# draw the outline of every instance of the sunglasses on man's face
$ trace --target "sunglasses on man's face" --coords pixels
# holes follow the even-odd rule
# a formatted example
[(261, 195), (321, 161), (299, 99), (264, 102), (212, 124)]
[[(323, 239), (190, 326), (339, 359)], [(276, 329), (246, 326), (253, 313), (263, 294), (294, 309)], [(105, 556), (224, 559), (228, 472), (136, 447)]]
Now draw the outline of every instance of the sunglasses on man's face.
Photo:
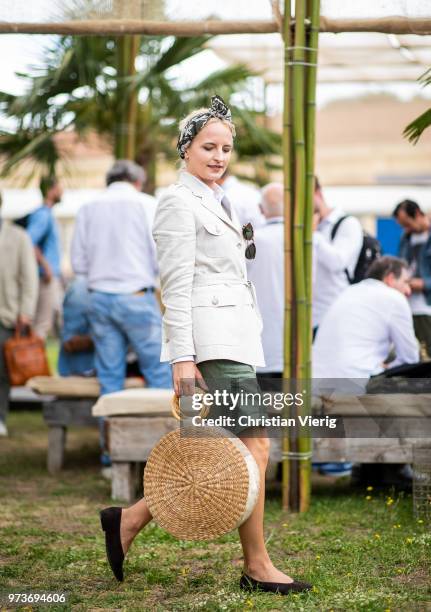
[(254, 259), (256, 255), (256, 247), (253, 240), (254, 236), (254, 232), (253, 227), (251, 223), (247, 223), (247, 224), (243, 226), (242, 231), (244, 239), (251, 243), (246, 247), (245, 254), (246, 259)]

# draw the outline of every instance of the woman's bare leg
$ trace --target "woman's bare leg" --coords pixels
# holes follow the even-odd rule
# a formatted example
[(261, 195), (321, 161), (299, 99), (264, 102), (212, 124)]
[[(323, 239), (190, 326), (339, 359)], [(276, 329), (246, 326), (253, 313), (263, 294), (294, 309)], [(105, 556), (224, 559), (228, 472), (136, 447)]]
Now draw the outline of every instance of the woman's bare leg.
[(245, 523), (239, 529), (239, 533), (244, 555), (244, 573), (257, 580), (269, 582), (287, 583), (292, 582), (292, 578), (275, 568), (270, 558), (265, 546), (263, 525), (265, 497), (265, 474), (269, 456), (269, 440), (266, 436), (265, 432), (262, 428), (262, 437), (252, 437), (240, 436), (240, 438), (250, 451), (256, 460), (260, 474), (260, 489), (258, 499), (255, 507), (252, 513)]
[(140, 531), (153, 519), (144, 498), (143, 498), (128, 508), (123, 508), (121, 515), (120, 536), (124, 554), (125, 556), (133, 540)]

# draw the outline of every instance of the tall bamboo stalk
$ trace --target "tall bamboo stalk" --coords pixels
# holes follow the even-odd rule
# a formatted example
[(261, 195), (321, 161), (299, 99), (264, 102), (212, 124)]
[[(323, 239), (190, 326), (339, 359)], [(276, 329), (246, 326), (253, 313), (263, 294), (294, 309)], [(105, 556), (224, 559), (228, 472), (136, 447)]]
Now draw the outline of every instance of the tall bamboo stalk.
[(117, 38), (117, 57), (118, 95), (119, 100), (117, 129), (115, 135), (115, 144), (114, 148), (116, 158), (136, 159), (136, 132), (138, 104), (136, 91), (130, 85), (126, 80), (136, 74), (135, 64), (135, 60), (139, 49), (140, 37), (127, 35), (127, 36)]
[[(302, 386), (305, 391), (304, 402), (301, 410), (302, 414), (311, 414), (311, 397), (312, 393), (311, 376), (311, 353), (312, 331), (311, 319), (312, 309), (312, 238), (314, 179), (315, 120), (316, 92), (318, 30), (319, 8), (319, 0), (307, 0), (307, 15), (309, 24), (307, 40), (307, 72), (305, 94), (305, 138), (306, 166), (305, 189), (304, 226), (304, 242), (303, 246), (306, 306), (306, 326), (301, 335), (301, 340), (304, 344), (303, 350), (305, 370), (305, 375)], [(311, 460), (310, 453), (312, 446), (310, 437), (305, 431), (298, 441), (298, 448), (301, 458), (299, 465), (299, 476), (300, 490), (299, 511), (306, 511), (309, 507), (311, 492)]]
[[(295, 0), (295, 27), (294, 44), (292, 57), (294, 97), (293, 109), (293, 130), (295, 166), (294, 171), (294, 183), (295, 187), (294, 200), (293, 252), (296, 323), (295, 333), (296, 355), (295, 383), (305, 379), (305, 359), (307, 315), (306, 304), (306, 293), (304, 267), (304, 222), (305, 200), (305, 127), (304, 105), (305, 59), (305, 3), (301, 0)], [(301, 460), (296, 460), (293, 467), (299, 476), (298, 485), (295, 489), (291, 486), (290, 501), (292, 510), (298, 511), (301, 504), (300, 500), (303, 487), (301, 480), (302, 473), (301, 466)], [(302, 436), (298, 436), (297, 443), (298, 451), (301, 452), (301, 440)]]
[[(290, 380), (293, 372), (292, 355), (292, 325), (293, 303), (292, 268), (292, 198), (291, 161), (291, 106), (290, 102), (291, 90), (291, 72), (289, 64), (292, 37), (291, 32), (291, 0), (285, 0), (284, 9), (283, 37), (284, 41), (284, 97), (283, 120), (283, 162), (284, 196), (284, 293), (285, 300), (284, 321), (284, 369), (283, 376), (284, 380)], [(289, 490), (290, 480), (289, 475), (290, 463), (287, 456), (290, 447), (288, 432), (283, 432), (282, 445), (282, 507), (287, 510), (289, 506)]]

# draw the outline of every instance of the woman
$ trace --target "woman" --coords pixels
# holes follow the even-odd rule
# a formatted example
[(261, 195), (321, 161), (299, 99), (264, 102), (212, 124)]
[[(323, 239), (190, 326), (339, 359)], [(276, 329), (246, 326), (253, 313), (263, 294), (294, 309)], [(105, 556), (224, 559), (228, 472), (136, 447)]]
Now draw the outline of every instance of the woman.
[[(229, 110), (219, 96), (214, 96), (209, 109), (199, 109), (182, 121), (177, 148), (187, 170), (181, 174), (179, 182), (168, 189), (161, 199), (156, 214), (153, 233), (156, 241), (160, 271), (163, 302), (165, 306), (163, 342), (161, 360), (172, 362), (174, 388), (177, 395), (193, 393), (195, 381), (205, 388), (205, 378), (229, 380), (255, 380), (255, 366), (264, 364), (260, 337), (261, 325), (251, 284), (247, 282), (245, 256), (251, 259), (255, 255), (251, 227), (241, 228), (235, 214), (217, 183), (227, 168), (232, 153), (235, 130)], [(244, 567), (240, 588), (247, 590), (257, 589), (285, 594), (309, 590), (312, 585), (295, 581), (272, 564), (265, 546), (263, 528), (265, 472), (269, 453), (269, 441), (263, 428), (238, 432), (239, 436), (255, 458), (260, 472), (261, 486), (258, 500), (252, 514), (239, 529), (244, 556)], [(123, 560), (135, 536), (153, 518), (143, 498), (129, 509), (109, 508), (101, 512), (102, 527), (105, 531), (108, 559), (117, 580), (123, 580)]]

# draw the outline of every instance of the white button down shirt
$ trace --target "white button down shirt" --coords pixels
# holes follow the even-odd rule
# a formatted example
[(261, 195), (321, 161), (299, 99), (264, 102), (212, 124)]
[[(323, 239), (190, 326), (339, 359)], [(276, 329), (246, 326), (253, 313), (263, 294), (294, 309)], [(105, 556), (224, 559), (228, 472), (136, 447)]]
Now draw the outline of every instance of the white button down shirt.
[(328, 308), (334, 301), (349, 285), (345, 270), (349, 270), (349, 276), (353, 275), (363, 243), (363, 232), (359, 222), (355, 217), (350, 216), (343, 220), (337, 231), (335, 238), (331, 242), (331, 233), (335, 223), (346, 214), (340, 209), (334, 209), (319, 225), (317, 230), (313, 235), (313, 253), (316, 259), (315, 270), (315, 278), (313, 300), (313, 327), (318, 326)]
[(230, 176), (222, 183), (222, 188), (228, 199), (234, 209), (242, 226), (250, 222), (254, 229), (264, 225), (266, 219), (260, 211), (259, 206), (261, 200), (261, 196), (259, 191), (250, 185), (238, 180), (235, 176)]
[(284, 226), (282, 217), (274, 217), (267, 220), (264, 226), (255, 231), (256, 259), (247, 261), (248, 276), (255, 286), (258, 305), (263, 321), (262, 341), (266, 366), (257, 368), (257, 372), (282, 372), (284, 367), (283, 352), (284, 306)]
[(151, 232), (151, 214), (145, 209), (146, 203), (140, 193), (128, 182), (114, 182), (104, 191), (98, 199), (83, 206), (78, 212), (72, 244), (71, 260), (74, 273), (86, 276), (88, 288), (102, 292), (124, 294), (136, 292), (143, 288), (154, 286), (156, 282), (157, 268), (155, 245)]
[(313, 378), (367, 379), (383, 370), (382, 364), (389, 354), (392, 344), (396, 353), (396, 361), (391, 363), (391, 367), (402, 364), (414, 363), (419, 360), (418, 345), (414, 332), (411, 312), (406, 297), (398, 291), (375, 279), (367, 279), (348, 288), (339, 296), (326, 313), (319, 327), (313, 347)]

